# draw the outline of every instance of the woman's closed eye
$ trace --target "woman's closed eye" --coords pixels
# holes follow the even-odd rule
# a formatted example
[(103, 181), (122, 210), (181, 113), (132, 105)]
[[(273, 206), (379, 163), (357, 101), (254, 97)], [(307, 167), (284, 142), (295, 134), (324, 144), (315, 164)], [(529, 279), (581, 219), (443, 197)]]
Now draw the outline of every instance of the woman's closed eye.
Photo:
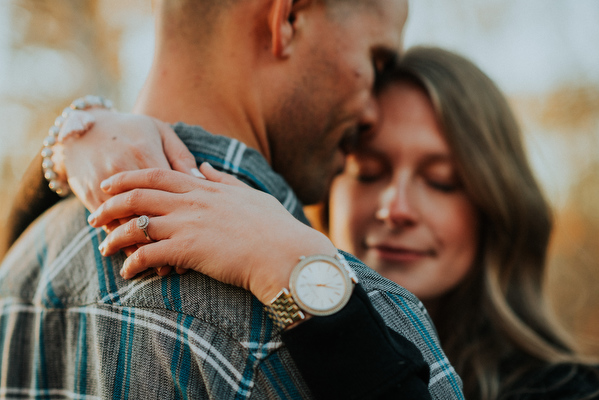
[(428, 166), (423, 172), (424, 178), (428, 186), (429, 186), (435, 190), (445, 193), (451, 193), (461, 189), (462, 188), (462, 184), (453, 167), (450, 163), (444, 162), (439, 163), (435, 163)]
[(451, 193), (461, 188), (461, 184), (460, 186), (457, 182), (447, 182), (431, 180), (428, 180), (428, 185), (434, 189), (445, 193)]

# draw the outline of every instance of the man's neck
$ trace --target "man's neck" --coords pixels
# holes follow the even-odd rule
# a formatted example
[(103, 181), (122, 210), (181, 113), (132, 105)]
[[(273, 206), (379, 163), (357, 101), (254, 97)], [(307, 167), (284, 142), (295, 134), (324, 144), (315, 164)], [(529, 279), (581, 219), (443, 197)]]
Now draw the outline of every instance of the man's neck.
[(191, 125), (198, 125), (212, 133), (234, 138), (257, 150), (270, 162), (270, 152), (266, 136), (266, 129), (259, 109), (251, 109), (247, 105), (256, 106), (260, 103), (251, 99), (251, 91), (239, 86), (240, 82), (229, 79), (220, 79), (209, 71), (193, 68), (194, 72), (190, 73), (184, 62), (172, 62), (178, 58), (170, 58), (166, 64), (155, 61), (133, 109), (134, 113), (147, 115), (170, 123), (181, 122)]

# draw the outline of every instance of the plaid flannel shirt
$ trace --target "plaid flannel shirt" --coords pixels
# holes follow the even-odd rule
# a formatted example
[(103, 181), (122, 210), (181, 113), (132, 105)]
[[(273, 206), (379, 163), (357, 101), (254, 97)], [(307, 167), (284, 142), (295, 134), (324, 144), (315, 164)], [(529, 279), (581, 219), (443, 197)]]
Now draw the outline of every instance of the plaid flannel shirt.
[[(260, 302), (250, 293), (194, 272), (161, 278), (150, 272), (129, 281), (123, 280), (118, 273), (125, 256), (120, 254), (106, 258), (99, 253), (98, 246), (105, 236), (104, 232), (87, 224), (88, 213), (76, 199), (67, 199), (50, 209), (25, 232), (6, 257), (0, 269), (0, 398), (67, 398), (84, 399), (107, 398), (211, 398), (215, 399), (310, 398), (310, 393), (281, 341), (279, 332), (266, 315)], [(348, 254), (348, 260), (387, 325), (414, 342), (430, 366), (430, 390), (436, 400), (462, 398), (461, 382), (440, 347), (434, 328), (421, 303), (404, 289), (383, 278)], [(261, 155), (238, 141), (210, 134), (199, 128), (178, 124), (175, 129), (200, 162), (207, 161), (217, 168), (233, 174), (250, 185), (273, 195), (298, 219), (307, 223), (300, 202), (282, 178), (273, 171)]]

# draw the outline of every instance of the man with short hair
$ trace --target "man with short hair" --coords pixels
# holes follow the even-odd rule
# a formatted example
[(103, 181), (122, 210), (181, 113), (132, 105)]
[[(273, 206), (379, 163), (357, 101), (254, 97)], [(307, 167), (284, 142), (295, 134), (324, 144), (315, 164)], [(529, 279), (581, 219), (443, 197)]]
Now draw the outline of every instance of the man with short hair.
[[(228, 286), (197, 273), (163, 277), (147, 276), (127, 282), (117, 274), (125, 258), (121, 254), (103, 259), (97, 247), (106, 234), (86, 224), (87, 212), (72, 198), (49, 210), (15, 245), (0, 269), (2, 370), (0, 383), (2, 392), (15, 396), (114, 397), (274, 398), (325, 397), (330, 389), (338, 397), (363, 392), (368, 384), (377, 389), (389, 385), (412, 387), (408, 377), (422, 375), (422, 356), (430, 368), (429, 391), (434, 398), (461, 398), (461, 383), (440, 348), (431, 323), (416, 298), (398, 286), (379, 281), (379, 277), (353, 257), (349, 260), (359, 277), (367, 308), (373, 306), (382, 314), (392, 335), (404, 340), (408, 350), (401, 362), (379, 365), (387, 373), (369, 376), (372, 382), (360, 382), (360, 371), (369, 369), (368, 359), (402, 352), (389, 343), (380, 346), (365, 339), (372, 354), (360, 354), (354, 365), (340, 366), (356, 387), (341, 388), (339, 373), (326, 389), (303, 366), (299, 369), (262, 306), (249, 292)], [(372, 90), (375, 78), (393, 59), (400, 42), (407, 11), (405, 0), (229, 0), (162, 0), (157, 3), (155, 59), (134, 111), (169, 122), (185, 121), (174, 128), (199, 162), (205, 161), (278, 198), (295, 217), (306, 222), (300, 205), (320, 201), (334, 174), (343, 166), (344, 147), (355, 139), (361, 125), (371, 123), (376, 115)], [(98, 200), (84, 192), (85, 151), (108, 149), (107, 143), (115, 143), (106, 156), (122, 157), (121, 149), (131, 150), (119, 135), (107, 138), (96, 132), (109, 129), (105, 111), (96, 110), (96, 128), (64, 145), (70, 183), (90, 209), (98, 206)], [(326, 375), (326, 360), (313, 368)], [(345, 317), (348, 307), (333, 316)], [(314, 319), (299, 324), (309, 328)], [(379, 336), (388, 341), (388, 331)], [(336, 353), (327, 358), (334, 364)]]

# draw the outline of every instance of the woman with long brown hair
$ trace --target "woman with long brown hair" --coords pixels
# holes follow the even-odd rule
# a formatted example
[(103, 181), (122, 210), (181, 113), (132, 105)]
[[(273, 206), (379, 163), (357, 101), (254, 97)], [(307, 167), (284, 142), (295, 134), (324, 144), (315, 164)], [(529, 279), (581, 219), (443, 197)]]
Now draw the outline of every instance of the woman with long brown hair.
[[(407, 52), (397, 68), (382, 87), (380, 97), (383, 120), (376, 133), (366, 139), (348, 159), (345, 170), (334, 182), (331, 189), (329, 207), (324, 219), (332, 240), (338, 247), (354, 254), (380, 273), (416, 294), (426, 306), (438, 330), (443, 348), (463, 380), (465, 397), (482, 399), (515, 398), (581, 398), (593, 391), (584, 368), (585, 358), (576, 353), (576, 344), (554, 321), (542, 290), (552, 220), (551, 211), (530, 169), (523, 147), (520, 129), (505, 98), (492, 81), (475, 65), (459, 55), (437, 48), (414, 48)], [(595, 397), (599, 388), (595, 377)], [(581, 395), (575, 396), (577, 385)]]

